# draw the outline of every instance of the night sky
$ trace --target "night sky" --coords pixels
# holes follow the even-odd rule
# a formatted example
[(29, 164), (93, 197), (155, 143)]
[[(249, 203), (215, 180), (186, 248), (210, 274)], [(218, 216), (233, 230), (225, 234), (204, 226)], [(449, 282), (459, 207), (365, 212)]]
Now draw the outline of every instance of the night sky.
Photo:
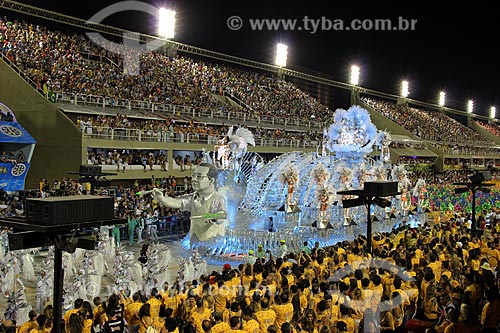
[[(288, 45), (288, 67), (321, 73), (335, 80), (348, 82), (350, 65), (355, 63), (361, 67), (361, 86), (393, 94), (399, 94), (401, 80), (405, 79), (410, 82), (410, 98), (436, 104), (439, 91), (444, 90), (447, 95), (446, 106), (464, 110), (468, 99), (473, 98), (475, 105), (475, 113), (487, 115), (490, 106), (495, 105), (500, 112), (499, 57), (495, 49), (499, 39), (496, 12), (481, 3), (468, 4), (459, 8), (458, 2), (448, 6), (442, 4), (438, 9), (433, 2), (398, 2), (380, 1), (363, 4), (358, 1), (312, 1), (306, 2), (260, 1), (210, 1), (175, 0), (171, 1), (146, 1), (150, 4), (172, 8), (177, 11), (176, 41), (261, 62), (272, 63), (276, 42), (282, 42)], [(328, 18), (349, 22), (354, 19), (369, 19), (382, 18), (397, 21), (399, 17), (417, 20), (414, 31), (325, 31), (320, 28), (314, 33), (304, 30), (286, 31), (282, 28), (275, 31), (264, 30), (256, 31), (251, 29), (249, 19), (297, 19), (299, 25), (303, 25), (304, 16), (314, 19)], [(84, 1), (74, 3), (69, 1), (20, 0), (21, 2), (85, 19), (89, 18), (103, 8), (118, 1), (102, 1), (97, 4)], [(102, 23), (155, 35), (155, 18), (145, 13), (126, 11), (111, 16)], [(242, 28), (234, 31), (228, 28), (226, 20), (235, 14), (243, 20)], [(20, 14), (0, 9), (0, 14), (14, 17)], [(349, 107), (343, 104), (337, 107)]]

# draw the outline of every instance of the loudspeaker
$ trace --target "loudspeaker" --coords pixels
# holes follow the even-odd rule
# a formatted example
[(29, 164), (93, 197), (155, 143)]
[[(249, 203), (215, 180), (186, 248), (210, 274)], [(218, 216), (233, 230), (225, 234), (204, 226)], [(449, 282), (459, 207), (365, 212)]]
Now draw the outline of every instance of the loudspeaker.
[(38, 232), (30, 231), (25, 231), (19, 232), (8, 233), (9, 250), (13, 251), (16, 250), (27, 249), (32, 248), (45, 247), (53, 245), (51, 241), (43, 234)]
[(51, 225), (62, 225), (93, 221), (110, 220), (114, 218), (114, 199), (110, 197), (97, 196), (91, 195), (82, 195), (78, 196), (55, 197), (43, 198), (35, 198), (27, 199), (25, 211), (27, 221)]
[(80, 165), (80, 168), (79, 173), (85, 175), (98, 175), (102, 173), (102, 166), (98, 165), (93, 165), (88, 164), (84, 165)]
[(390, 181), (374, 181), (370, 182), (365, 182), (364, 185), (364, 191), (368, 194), (375, 196), (382, 196), (393, 195), (397, 193), (398, 191), (398, 182)]
[(77, 248), (80, 248), (90, 250), (95, 250), (97, 246), (97, 240), (95, 236), (82, 236), (77, 238)]
[(468, 178), (474, 184), (479, 184), (483, 182), (484, 181), (488, 181), (492, 179), (491, 172), (489, 171), (483, 171), (479, 172)]

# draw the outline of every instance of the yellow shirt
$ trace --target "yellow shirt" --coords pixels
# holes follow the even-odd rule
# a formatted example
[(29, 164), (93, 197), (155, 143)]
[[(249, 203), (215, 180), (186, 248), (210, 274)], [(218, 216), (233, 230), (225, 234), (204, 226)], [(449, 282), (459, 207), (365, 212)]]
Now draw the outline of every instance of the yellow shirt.
[(125, 308), (125, 320), (131, 325), (139, 323), (139, 319), (138, 314), (139, 316), (139, 311), (143, 304), (142, 302), (135, 302), (128, 304)]
[(160, 307), (162, 303), (163, 302), (154, 297), (153, 297), (145, 302), (151, 305), (150, 308), (150, 314), (152, 318), (160, 316), (159, 315)]
[(29, 321), (24, 322), (21, 326), (18, 331), (18, 333), (28, 333), (35, 328), (39, 327), (38, 326), (38, 324), (35, 319), (34, 321), (29, 320)]
[(343, 321), (346, 323), (347, 327), (347, 332), (350, 333), (354, 333), (356, 328), (356, 324), (353, 318), (352, 318), (348, 316), (344, 316), (337, 321)]
[(163, 300), (163, 304), (164, 304), (166, 308), (171, 308), (174, 312), (174, 313), (176, 312), (179, 305), (180, 301), (179, 297), (176, 295), (169, 297), (164, 297)]
[(436, 281), (440, 282), (441, 272), (441, 263), (437, 261), (434, 261), (436, 262), (429, 263), (427, 267), (430, 267), (432, 270), (434, 274)]
[(84, 322), (84, 326), (82, 332), (83, 333), (90, 333), (92, 332), (93, 322), (91, 319), (85, 319)]
[[(260, 333), (260, 326), (258, 322), (256, 320), (252, 319), (248, 321), (246, 321), (243, 325), (243, 330), (248, 333)], [(212, 331), (213, 333), (213, 328)]]
[(500, 301), (496, 300), (493, 303), (487, 302), (484, 306), (482, 310), (481, 317), (481, 323), (483, 327), (490, 328), (495, 328), (498, 321), (500, 321)]
[(225, 288), (221, 288), (218, 292), (214, 294), (215, 306), (215, 311), (220, 312), (222, 312), (226, 307), (227, 302), (229, 293), (229, 291), (226, 291)]
[(197, 333), (203, 333), (202, 324), (202, 323), (205, 319), (210, 321), (211, 317), (211, 313), (209, 309), (205, 308), (204, 309), (202, 313), (200, 313), (196, 310), (191, 314), (191, 318), (194, 326), (195, 326), (196, 330)]
[(274, 305), (272, 308), (276, 314), (275, 325), (279, 327), (285, 322), (289, 322), (292, 320), (293, 314), (293, 306), (290, 302), (286, 304), (278, 305)]
[(157, 332), (161, 332), (165, 327), (165, 318), (159, 317), (155, 317), (154, 319), (153, 317), (153, 322), (152, 326), (154, 327)]
[(78, 314), (79, 309), (69, 309), (71, 310), (67, 310), (64, 315), (63, 320), (64, 318), (65, 325), (68, 325), (70, 316), (72, 315), (70, 314)]
[(492, 268), (497, 267), (500, 260), (500, 253), (498, 250), (494, 249), (487, 249), (485, 252), (489, 263)]
[(265, 310), (262, 310), (255, 313), (256, 320), (257, 320), (259, 324), (262, 331), (266, 332), (268, 326), (270, 326), (274, 324), (276, 318), (276, 314), (273, 310), (269, 309)]
[(230, 331), (230, 329), (231, 329), (229, 324), (225, 322), (221, 322), (214, 325), (211, 330), (211, 333), (224, 333)]
[(478, 270), (479, 272), (480, 265), (480, 261), (476, 259), (471, 259), (470, 261), (470, 265), (472, 270), (477, 272)]

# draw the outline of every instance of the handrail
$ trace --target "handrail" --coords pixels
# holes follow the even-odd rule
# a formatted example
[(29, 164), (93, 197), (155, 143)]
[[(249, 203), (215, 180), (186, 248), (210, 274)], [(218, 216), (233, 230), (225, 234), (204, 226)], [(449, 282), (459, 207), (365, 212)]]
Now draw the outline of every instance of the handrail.
[(252, 112), (254, 112), (254, 109), (245, 103), (239, 98), (237, 97), (232, 93), (230, 88), (225, 87), (223, 90), (223, 94), (225, 95), (229, 95), (231, 98), (233, 100), (242, 107)]
[[(148, 142), (180, 143), (203, 144), (218, 144), (220, 140), (224, 138), (224, 135), (203, 135), (187, 133), (172, 133), (169, 131), (162, 131), (126, 128), (116, 128), (100, 126), (82, 126), (81, 130), (84, 138), (93, 139), (116, 140)], [(279, 139), (260, 137), (254, 137), (257, 146), (266, 147), (282, 148), (301, 149), (316, 149), (320, 141), (292, 139)]]
[(469, 146), (481, 148), (496, 149), (498, 149), (497, 148), (490, 146), (492, 145), (484, 142), (478, 141), (476, 141), (467, 143), (461, 142), (440, 141), (430, 140), (427, 139), (427, 142), (434, 145), (439, 145), (439, 146), (443, 145), (448, 146), (458, 146), (465, 147)]
[(255, 113), (230, 111), (221, 109), (217, 110), (199, 109), (190, 106), (169, 104), (170, 103), (157, 103), (150, 101), (132, 100), (101, 96), (55, 91), (55, 96), (52, 101), (56, 103), (70, 103), (76, 105), (80, 104), (90, 106), (106, 108), (107, 107), (124, 108), (128, 110), (137, 110), (151, 112), (158, 112), (173, 116), (180, 115), (192, 118), (201, 118), (218, 119), (225, 122), (232, 120), (245, 123), (254, 122), (260, 126), (266, 125), (275, 128), (278, 126), (284, 126), (291, 130), (290, 126), (294, 126), (309, 131), (314, 130), (319, 132), (323, 130), (320, 122), (316, 121), (310, 121), (306, 124), (298, 119), (293, 120), (271, 117)]

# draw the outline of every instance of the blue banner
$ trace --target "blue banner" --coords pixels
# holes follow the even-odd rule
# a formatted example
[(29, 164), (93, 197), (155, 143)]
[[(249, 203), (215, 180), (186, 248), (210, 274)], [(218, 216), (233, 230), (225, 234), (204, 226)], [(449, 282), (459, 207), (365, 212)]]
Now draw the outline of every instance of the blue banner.
[(24, 190), (25, 180), (30, 164), (28, 163), (20, 163), (4, 162), (0, 162), (0, 188), (2, 188), (6, 191), (17, 191)]
[(0, 121), (0, 143), (16, 143), (35, 144), (36, 140), (17, 122), (12, 122)]

